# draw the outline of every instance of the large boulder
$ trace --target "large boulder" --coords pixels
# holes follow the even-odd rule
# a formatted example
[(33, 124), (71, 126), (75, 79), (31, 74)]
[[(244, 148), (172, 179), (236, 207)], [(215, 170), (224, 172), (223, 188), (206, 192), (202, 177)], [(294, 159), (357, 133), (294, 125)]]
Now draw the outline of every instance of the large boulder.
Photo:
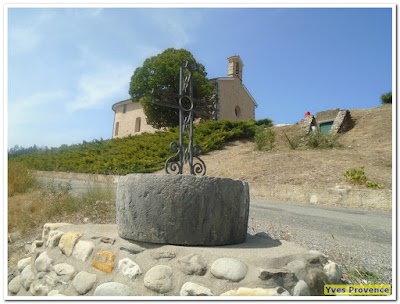
[(224, 178), (217, 178), (205, 176), (177, 175), (130, 174), (119, 179), (116, 202), (117, 208), (117, 224), (120, 237), (131, 240), (154, 243), (181, 245), (224, 245), (244, 242), (246, 238), (249, 209), (249, 188), (246, 182)]

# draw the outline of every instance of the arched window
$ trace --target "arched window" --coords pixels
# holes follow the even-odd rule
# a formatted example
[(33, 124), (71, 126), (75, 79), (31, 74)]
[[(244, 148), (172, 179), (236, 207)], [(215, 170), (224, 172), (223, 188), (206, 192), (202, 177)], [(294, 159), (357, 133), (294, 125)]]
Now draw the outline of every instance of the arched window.
[(141, 117), (137, 117), (135, 123), (135, 133), (140, 132), (141, 126)]
[(240, 76), (240, 69), (239, 62), (236, 62), (235, 67), (235, 72), (236, 76)]
[(236, 106), (235, 109), (235, 114), (237, 118), (240, 118), (241, 112), (241, 110), (239, 106)]
[(123, 107), (123, 114), (125, 114), (127, 110), (127, 104), (124, 104)]
[(116, 122), (114, 132), (114, 136), (118, 136), (119, 126), (119, 122)]

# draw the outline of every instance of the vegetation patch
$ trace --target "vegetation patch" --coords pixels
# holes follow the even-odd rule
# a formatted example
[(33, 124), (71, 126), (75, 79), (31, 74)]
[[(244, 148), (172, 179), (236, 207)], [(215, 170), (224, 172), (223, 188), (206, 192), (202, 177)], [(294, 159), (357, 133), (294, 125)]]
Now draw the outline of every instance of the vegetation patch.
[(273, 148), (276, 136), (276, 134), (272, 127), (267, 127), (260, 125), (262, 126), (257, 126), (255, 130), (255, 134), (254, 138), (255, 144), (257, 150), (262, 150), (269, 151)]
[(306, 139), (306, 144), (309, 148), (318, 149), (328, 149), (338, 147), (340, 147), (340, 144), (338, 142), (338, 135), (326, 134), (325, 134), (318, 130), (319, 131), (311, 132), (309, 133)]
[(365, 172), (364, 167), (360, 167), (362, 168), (353, 168), (346, 171), (344, 175), (348, 181), (355, 185), (364, 185), (369, 188), (378, 189), (384, 188), (383, 187), (383, 185), (375, 183), (367, 178)]
[[(139, 135), (107, 140), (96, 140), (68, 146), (64, 145), (58, 148), (38, 150), (31, 153), (10, 157), (9, 164), (23, 164), (30, 169), (46, 171), (76, 172), (80, 173), (109, 174), (123, 175), (131, 173), (149, 173), (162, 169), (166, 159), (173, 155), (169, 148), (171, 142), (179, 142), (179, 129), (175, 127), (163, 132), (159, 131), (153, 134), (145, 133)], [(194, 144), (200, 145), (204, 153), (221, 148), (228, 142), (233, 140), (253, 138), (255, 130), (255, 121), (223, 121), (209, 121), (203, 124), (195, 126)]]

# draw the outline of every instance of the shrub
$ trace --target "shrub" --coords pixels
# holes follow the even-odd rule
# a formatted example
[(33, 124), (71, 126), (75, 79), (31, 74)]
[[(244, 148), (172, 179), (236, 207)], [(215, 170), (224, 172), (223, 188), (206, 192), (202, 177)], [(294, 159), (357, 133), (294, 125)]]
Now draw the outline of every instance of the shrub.
[[(145, 133), (139, 135), (100, 141), (85, 142), (69, 146), (63, 145), (58, 148), (52, 148), (14, 157), (12, 161), (29, 164), (30, 168), (37, 170), (50, 171), (67, 171), (84, 173), (125, 175), (131, 173), (149, 173), (162, 169), (167, 158), (173, 155), (169, 148), (171, 142), (179, 141), (179, 128), (172, 128), (165, 132)], [(209, 121), (203, 124), (195, 126), (194, 137), (194, 144), (200, 145), (204, 153), (221, 148), (229, 141), (254, 137), (255, 127), (254, 121), (234, 121), (225, 120), (221, 121)]]
[(301, 142), (302, 138), (300, 135), (295, 135), (291, 137), (288, 136), (286, 132), (284, 132), (284, 135), (288, 143), (290, 148), (293, 150), (297, 149), (299, 146)]
[(383, 185), (378, 184), (372, 181), (367, 178), (365, 173), (364, 166), (359, 169), (353, 168), (346, 171), (344, 175), (345, 176), (347, 180), (356, 185), (364, 185), (368, 187), (368, 188), (379, 189), (383, 188)]
[(16, 162), (8, 162), (8, 196), (12, 196), (18, 193), (24, 193), (37, 184), (36, 180), (33, 173), (25, 164)]
[(261, 126), (272, 127), (273, 125), (273, 121), (271, 119), (267, 118), (263, 119), (261, 119), (256, 121), (255, 124), (257, 126)]
[(388, 92), (388, 93), (381, 95), (381, 102), (383, 105), (388, 104), (392, 104), (392, 92)]
[(264, 150), (269, 151), (267, 150), (272, 150), (276, 135), (275, 131), (270, 127), (257, 126), (255, 130), (255, 134), (254, 138), (256, 147), (256, 149), (260, 150)]
[(340, 146), (337, 141), (338, 139), (338, 135), (324, 134), (320, 131), (316, 131), (314, 132), (310, 132), (307, 137), (306, 143), (308, 147), (315, 149), (317, 148), (320, 149), (332, 148)]

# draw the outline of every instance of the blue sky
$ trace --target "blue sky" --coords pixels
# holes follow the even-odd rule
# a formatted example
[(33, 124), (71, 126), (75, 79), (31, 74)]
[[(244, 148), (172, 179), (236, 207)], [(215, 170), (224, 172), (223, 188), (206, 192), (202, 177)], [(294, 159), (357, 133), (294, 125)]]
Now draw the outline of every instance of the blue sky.
[(205, 66), (209, 78), (227, 76), (227, 56), (240, 55), (244, 63), (243, 82), (258, 104), (256, 119), (271, 118), (275, 124), (299, 122), (307, 110), (312, 113), (333, 108), (350, 109), (370, 108), (380, 106), (380, 95), (392, 90), (392, 32), (392, 12), (390, 8), (170, 8), (29, 8), (9, 7), (8, 11), (7, 46), (8, 59), (7, 89), (8, 147), (16, 145), (27, 147), (33, 145), (53, 147), (101, 138), (108, 139), (112, 136), (113, 118), (112, 103), (129, 98), (128, 90), (130, 79), (136, 67), (141, 66), (146, 58), (156, 55), (170, 47), (187, 49)]

